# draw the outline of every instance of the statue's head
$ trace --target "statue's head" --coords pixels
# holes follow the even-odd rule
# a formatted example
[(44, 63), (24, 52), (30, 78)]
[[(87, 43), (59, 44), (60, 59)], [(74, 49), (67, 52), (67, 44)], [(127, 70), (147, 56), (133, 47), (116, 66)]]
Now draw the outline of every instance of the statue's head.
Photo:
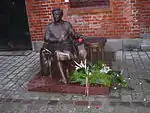
[(54, 8), (52, 12), (55, 23), (56, 22), (60, 22), (62, 20), (63, 14), (63, 10), (59, 9), (61, 8), (56, 8), (55, 10)]

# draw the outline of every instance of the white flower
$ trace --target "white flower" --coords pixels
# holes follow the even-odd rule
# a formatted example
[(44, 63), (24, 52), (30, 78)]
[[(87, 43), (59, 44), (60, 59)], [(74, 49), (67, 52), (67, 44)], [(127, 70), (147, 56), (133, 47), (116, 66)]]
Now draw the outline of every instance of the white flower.
[(111, 70), (110, 67), (106, 66), (104, 65), (106, 64), (102, 64), (102, 66), (104, 66), (100, 71), (100, 73), (107, 73)]
[(118, 87), (114, 87), (115, 91), (117, 88)]
[(105, 64), (102, 64), (102, 67), (105, 67)]
[(103, 68), (103, 69), (100, 70), (100, 73), (107, 73), (107, 70)]
[(77, 71), (80, 67), (76, 66), (75, 67)]
[(75, 67), (76, 69), (77, 70), (81, 68), (84, 68), (85, 70), (87, 75), (91, 75), (91, 73), (89, 73), (89, 68), (86, 64), (86, 58), (83, 63), (83, 61), (82, 61), (79, 63), (78, 63), (75, 61), (74, 61), (76, 65)]
[(74, 61), (76, 65), (80, 68), (82, 68), (82, 65), (78, 63), (75, 61)]

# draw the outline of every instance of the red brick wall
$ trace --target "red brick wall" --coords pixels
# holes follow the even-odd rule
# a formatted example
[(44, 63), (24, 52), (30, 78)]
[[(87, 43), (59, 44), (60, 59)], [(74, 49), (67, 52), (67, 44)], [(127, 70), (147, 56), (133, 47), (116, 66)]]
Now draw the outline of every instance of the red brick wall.
[[(104, 7), (100, 7), (96, 8), (97, 7), (78, 9), (71, 9), (69, 3), (65, 3), (64, 0), (26, 0), (26, 4), (28, 17), (29, 25), (31, 36), (33, 41), (43, 40), (44, 37), (45, 27), (51, 20), (52, 22), (51, 10), (54, 8), (59, 7), (63, 9), (64, 11), (64, 20), (70, 21), (72, 24), (76, 32), (80, 33), (87, 36), (99, 36), (109, 38), (139, 38), (142, 31), (146, 32), (147, 27), (149, 27), (150, 29), (150, 24), (148, 25), (150, 17), (150, 11), (147, 9), (150, 7), (148, 3), (149, 0), (110, 0), (110, 6), (105, 8)], [(143, 7), (143, 5), (145, 6), (147, 7)]]
[(140, 7), (138, 21), (139, 21), (141, 34), (145, 34), (150, 33), (150, 0), (139, 0), (140, 2)]

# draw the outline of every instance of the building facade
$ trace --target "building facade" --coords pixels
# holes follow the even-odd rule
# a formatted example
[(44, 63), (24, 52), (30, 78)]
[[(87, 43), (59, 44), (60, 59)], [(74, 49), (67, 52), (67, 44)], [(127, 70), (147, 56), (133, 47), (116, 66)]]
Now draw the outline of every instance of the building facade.
[[(33, 50), (39, 50), (42, 44), (44, 38), (45, 28), (48, 23), (53, 20), (51, 12), (53, 8), (60, 8), (64, 10), (64, 15), (63, 19), (69, 21), (73, 26), (76, 32), (77, 32), (86, 36), (93, 36), (104, 37), (110, 39), (133, 39), (150, 38), (150, 1), (148, 0), (97, 0), (97, 5), (93, 4), (94, 5), (84, 4), (84, 2), (88, 2), (89, 1), (77, 0), (44, 0), (26, 0), (26, 5), (29, 27), (29, 29), (31, 37), (32, 45)], [(77, 4), (72, 4), (76, 1)], [(95, 2), (91, 0), (90, 3)]]

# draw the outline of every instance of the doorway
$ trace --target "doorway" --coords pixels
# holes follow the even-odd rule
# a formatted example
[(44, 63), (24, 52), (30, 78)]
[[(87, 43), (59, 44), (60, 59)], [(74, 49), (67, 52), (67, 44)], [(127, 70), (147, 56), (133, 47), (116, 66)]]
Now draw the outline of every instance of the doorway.
[(31, 37), (30, 37), (28, 24), (27, 15), (26, 11), (25, 0), (0, 0), (0, 34), (0, 50), (30, 50), (32, 49), (31, 42)]

